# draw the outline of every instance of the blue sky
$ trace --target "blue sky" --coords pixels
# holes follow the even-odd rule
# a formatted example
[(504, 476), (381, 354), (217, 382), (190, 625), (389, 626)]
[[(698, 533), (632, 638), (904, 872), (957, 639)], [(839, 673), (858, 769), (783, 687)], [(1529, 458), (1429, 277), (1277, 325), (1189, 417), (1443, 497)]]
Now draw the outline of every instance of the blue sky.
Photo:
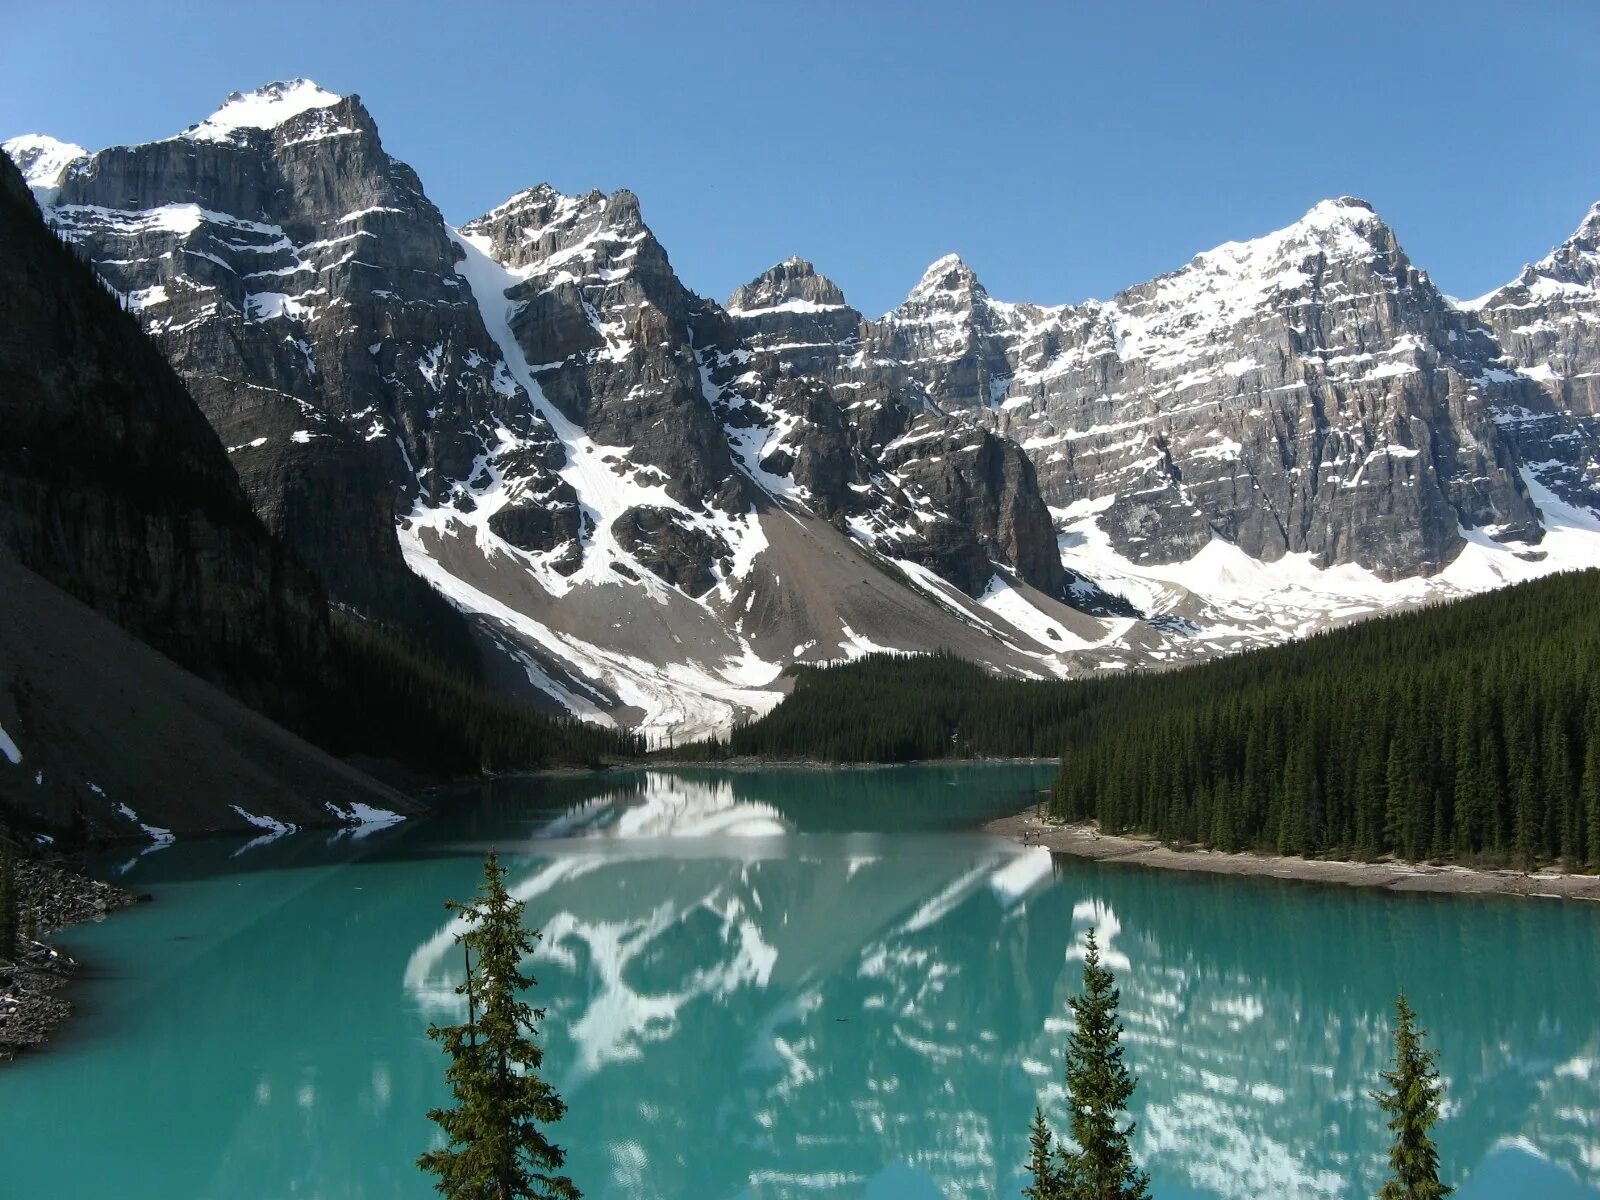
[(1365, 195), (1389, 221), (1412, 256), (1446, 291), (1467, 297), (1488, 290), (1567, 235), (1600, 195), (1600, 2), (1585, 0), (1210, 3), (917, 4), (455, 3), (22, 3), (0, 0), (0, 132), (46, 132), (90, 147), (167, 136), (210, 113), (227, 92), (301, 74), (366, 100), (390, 150), (413, 165), (448, 219), (458, 224), (541, 179), (568, 191), (632, 187), (686, 284), (718, 299), (774, 261), (800, 253), (838, 281), (854, 304), (875, 315), (898, 302), (936, 256), (956, 250), (999, 298), (1059, 302), (1112, 294), (1218, 243), (1279, 228), (1327, 195)]

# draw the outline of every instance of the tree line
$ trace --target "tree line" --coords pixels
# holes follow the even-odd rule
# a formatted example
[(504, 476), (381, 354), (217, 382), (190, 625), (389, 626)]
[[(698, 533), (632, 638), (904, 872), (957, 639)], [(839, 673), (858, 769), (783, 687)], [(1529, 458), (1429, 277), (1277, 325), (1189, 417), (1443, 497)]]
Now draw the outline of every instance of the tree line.
[(994, 756), (1061, 756), (1050, 808), (1057, 820), (1097, 820), (1108, 832), (1146, 832), (1173, 842), (1283, 853), (1568, 866), (1600, 866), (1600, 621), (1600, 571), (1561, 575), (1446, 604), (1371, 619), (1299, 641), (1170, 671), (1122, 673), (1110, 678), (1041, 682), (1001, 679), (953, 656), (872, 655), (845, 665), (798, 668), (790, 698), (706, 754), (882, 762)]
[(949, 652), (927, 655), (871, 654), (849, 663), (823, 667), (802, 665), (795, 668), (792, 694), (761, 719), (736, 726), (724, 748), (728, 754), (774, 758), (803, 758), (834, 762), (898, 762), (944, 758), (1056, 756), (1072, 718), (1087, 705), (1095, 704), (1102, 687), (1099, 681), (1045, 683), (997, 677)]
[(1600, 573), (1591, 571), (1538, 581), (1472, 599), (1371, 621), (1283, 646), (1176, 672), (1125, 679), (1068, 723), (1050, 809), (1058, 819), (1096, 819), (1107, 832), (1140, 830), (1176, 842), (1283, 853), (1513, 863), (1526, 869), (1548, 863), (1600, 865), (1600, 624)]

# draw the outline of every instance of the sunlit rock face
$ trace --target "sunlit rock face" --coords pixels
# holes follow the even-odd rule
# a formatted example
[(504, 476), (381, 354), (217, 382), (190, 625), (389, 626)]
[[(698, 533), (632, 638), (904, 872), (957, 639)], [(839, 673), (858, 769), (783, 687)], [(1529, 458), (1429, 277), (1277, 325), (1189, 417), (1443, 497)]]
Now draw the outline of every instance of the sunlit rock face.
[(1517, 279), (1469, 305), (1492, 331), (1510, 360), (1546, 393), (1551, 405), (1507, 405), (1499, 415), (1500, 423), (1547, 486), (1570, 501), (1591, 508), (1600, 507), (1600, 424), (1596, 424), (1600, 408), (1600, 204), (1593, 206), (1572, 236), (1542, 259), (1525, 267)]
[[(1020, 1187), (1028, 1119), (1037, 1101), (1058, 1130), (1069, 1124), (1060, 1060), (1071, 1027), (1066, 1001), (1080, 989), (1085, 936), (1093, 929), (1121, 990), (1129, 1063), (1138, 1076), (1136, 1151), (1162, 1191), (1221, 1197), (1330, 1198), (1374, 1193), (1382, 1176), (1383, 1118), (1366, 1094), (1391, 1056), (1390, 1006), (1398, 976), (1436, 1034), (1450, 1089), (1444, 1148), (1457, 1176), (1469, 1175), (1492, 1145), (1538, 1155), (1578, 1179), (1591, 1177), (1600, 1080), (1592, 1021), (1569, 998), (1531, 1005), (1499, 996), (1507, 979), (1545, 968), (1541, 949), (1522, 940), (1512, 905), (1476, 931), (1497, 948), (1492, 968), (1458, 971), (1462, 930), (1445, 906), (1397, 906), (1394, 899), (1093, 867), (977, 837), (810, 832), (806, 813), (726, 778), (714, 782), (649, 775), (636, 790), (576, 807), (537, 835), (514, 888), (544, 936), (530, 967), (539, 977), (552, 1077), (572, 1106), (571, 1141), (603, 1131), (606, 1178), (587, 1181), (592, 1194), (833, 1195), (912, 1186), (947, 1196), (1007, 1196)], [(454, 1012), (460, 971), (446, 926), (414, 954), (404, 979), (422, 1017)], [(1466, 1012), (1504, 1013), (1492, 1051)]]
[(883, 320), (877, 345), (908, 367), (941, 409), (979, 411), (1018, 440), (1034, 459), (1047, 502), (1059, 508), (1100, 500), (1098, 522), (1119, 554), (1136, 563), (1169, 563), (1189, 559), (1217, 537), (1261, 560), (1308, 552), (1320, 566), (1356, 563), (1386, 578), (1436, 573), (1461, 551), (1460, 527), (1489, 529), (1498, 537), (1537, 541), (1541, 525), (1495, 419), (1497, 403), (1528, 398), (1529, 384), (1504, 368), (1499, 347), (1412, 266), (1390, 230), (1364, 201), (1346, 198), (1319, 204), (1293, 225), (1254, 241), (1222, 245), (1172, 273), (1100, 302), (1053, 308), (995, 302), (957, 258), (937, 262), (904, 305)]

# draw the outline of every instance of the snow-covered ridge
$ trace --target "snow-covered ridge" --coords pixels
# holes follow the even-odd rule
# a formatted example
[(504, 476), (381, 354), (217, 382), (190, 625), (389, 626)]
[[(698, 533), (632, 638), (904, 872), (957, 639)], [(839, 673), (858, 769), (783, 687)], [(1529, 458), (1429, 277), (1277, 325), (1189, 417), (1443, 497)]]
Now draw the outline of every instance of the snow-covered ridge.
[(343, 98), (304, 77), (285, 82), (273, 82), (247, 93), (233, 92), (217, 111), (200, 123), (187, 129), (178, 136), (197, 141), (229, 141), (241, 130), (274, 128), (309, 110), (328, 107), (340, 102)]
[(58, 186), (68, 166), (72, 163), (87, 156), (89, 152), (83, 147), (40, 134), (24, 134), (6, 140), (0, 147), (15, 163), (31, 188)]

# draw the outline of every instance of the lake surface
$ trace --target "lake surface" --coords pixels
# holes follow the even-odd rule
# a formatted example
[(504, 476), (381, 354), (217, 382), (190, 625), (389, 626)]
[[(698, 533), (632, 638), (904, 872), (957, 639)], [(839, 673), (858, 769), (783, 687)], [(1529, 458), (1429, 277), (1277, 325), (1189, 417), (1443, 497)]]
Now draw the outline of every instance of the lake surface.
[(1136, 1150), (1159, 1198), (1373, 1196), (1386, 1141), (1369, 1092), (1389, 1055), (1389, 1004), (1403, 986), (1436, 1036), (1450, 1089), (1440, 1148), (1462, 1200), (1600, 1198), (1600, 916), (1595, 906), (1494, 898), (1416, 897), (1073, 862), (971, 833), (978, 820), (1027, 804), (1050, 770), (1013, 766), (845, 771), (658, 772), (503, 781), (452, 797), (435, 817), (357, 837), (316, 832), (260, 843), (194, 842), (104, 865), (158, 901), (62, 938), (89, 965), (75, 995), (81, 1013), (51, 1050), (0, 1069), (0, 1192), (24, 1200), (93, 1197), (139, 1200), (432, 1197), (431, 1181), (411, 1165), (434, 1134), (423, 1112), (447, 1099), (429, 1022), (454, 1019), (461, 961), (441, 902), (473, 893), (487, 847), (498, 848), (543, 940), (534, 963), (549, 1076), (571, 1108), (554, 1133), (587, 1197), (1016, 1197), (1034, 1103), (1064, 1127), (1060, 1061), (1085, 932), (1096, 928), (1121, 985), (1130, 1065), (1138, 1075)]

